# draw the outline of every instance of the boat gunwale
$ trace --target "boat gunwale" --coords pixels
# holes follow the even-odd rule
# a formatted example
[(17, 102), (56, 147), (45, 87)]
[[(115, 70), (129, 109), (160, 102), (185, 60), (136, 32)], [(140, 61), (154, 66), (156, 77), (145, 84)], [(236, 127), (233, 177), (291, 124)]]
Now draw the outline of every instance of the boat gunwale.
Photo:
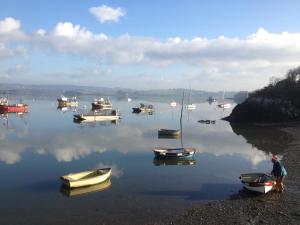
[[(102, 169), (89, 170), (76, 173), (72, 173), (64, 175), (60, 177), (63, 181), (67, 181), (72, 182), (81, 181), (90, 180), (90, 179), (104, 175), (110, 172), (111, 172), (112, 169), (110, 168), (100, 168)], [(88, 174), (82, 177), (77, 179), (73, 179), (70, 175), (74, 175), (82, 173), (87, 173), (90, 172), (90, 174)], [(83, 178), (95, 172), (101, 171), (99, 170), (102, 170), (107, 171), (101, 174), (96, 175), (92, 177), (87, 178)]]

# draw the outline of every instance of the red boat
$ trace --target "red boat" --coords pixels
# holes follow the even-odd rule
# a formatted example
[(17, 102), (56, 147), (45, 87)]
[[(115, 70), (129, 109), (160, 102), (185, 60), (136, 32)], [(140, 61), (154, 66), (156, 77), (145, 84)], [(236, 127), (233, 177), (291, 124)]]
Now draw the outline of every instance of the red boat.
[(0, 112), (9, 113), (27, 113), (28, 111), (28, 105), (26, 104), (21, 103), (15, 104), (10, 104), (8, 103), (8, 99), (4, 97), (0, 98)]

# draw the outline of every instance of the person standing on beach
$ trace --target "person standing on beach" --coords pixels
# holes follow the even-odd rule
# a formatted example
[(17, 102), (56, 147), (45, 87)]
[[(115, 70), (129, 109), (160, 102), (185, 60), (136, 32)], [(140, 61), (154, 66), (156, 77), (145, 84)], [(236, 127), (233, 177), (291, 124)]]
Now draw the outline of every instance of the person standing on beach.
[(273, 156), (272, 158), (273, 168), (271, 173), (276, 179), (276, 191), (279, 192), (283, 192), (284, 189), (283, 184), (284, 179), (287, 174), (287, 173), (284, 167), (281, 162), (280, 162), (276, 156)]

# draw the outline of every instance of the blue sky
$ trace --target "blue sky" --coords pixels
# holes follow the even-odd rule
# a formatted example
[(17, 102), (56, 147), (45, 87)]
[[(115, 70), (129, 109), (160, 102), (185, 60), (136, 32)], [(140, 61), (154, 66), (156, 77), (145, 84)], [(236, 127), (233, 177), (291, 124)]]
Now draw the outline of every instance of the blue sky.
[(17, 0), (1, 1), (0, 18), (0, 78), (6, 83), (53, 83), (134, 88), (140, 89), (190, 87), (205, 90), (253, 90), (265, 86), (272, 76), (282, 76), (288, 69), (298, 66), (300, 54), (299, 28), (300, 24), (299, 13), (300, 1), (252, 0), (203, 1), (197, 0), (173, 1), (169, 0), (133, 1), (60, 0), (45, 1), (29, 0), (18, 1)]

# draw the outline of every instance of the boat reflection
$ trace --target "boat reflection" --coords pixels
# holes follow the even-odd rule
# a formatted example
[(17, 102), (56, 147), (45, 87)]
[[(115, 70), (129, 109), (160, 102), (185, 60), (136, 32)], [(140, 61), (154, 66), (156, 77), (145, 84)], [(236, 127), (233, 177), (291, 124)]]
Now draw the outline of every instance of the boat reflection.
[(196, 160), (192, 158), (190, 159), (164, 159), (156, 158), (156, 156), (153, 160), (153, 164), (156, 166), (160, 166), (177, 165), (194, 165), (196, 164)]
[(77, 107), (73, 106), (75, 107), (68, 106), (64, 106), (58, 105), (57, 110), (58, 110), (64, 113), (68, 111), (76, 112), (77, 111)]
[(70, 188), (63, 185), (61, 187), (60, 192), (64, 195), (70, 197), (75, 196), (88, 194), (102, 191), (107, 189), (111, 187), (111, 179), (107, 179), (107, 180), (103, 182), (98, 184), (85, 187), (77, 188)]
[(158, 138), (161, 139), (179, 139), (180, 137), (180, 135), (174, 135), (162, 134), (158, 134)]

